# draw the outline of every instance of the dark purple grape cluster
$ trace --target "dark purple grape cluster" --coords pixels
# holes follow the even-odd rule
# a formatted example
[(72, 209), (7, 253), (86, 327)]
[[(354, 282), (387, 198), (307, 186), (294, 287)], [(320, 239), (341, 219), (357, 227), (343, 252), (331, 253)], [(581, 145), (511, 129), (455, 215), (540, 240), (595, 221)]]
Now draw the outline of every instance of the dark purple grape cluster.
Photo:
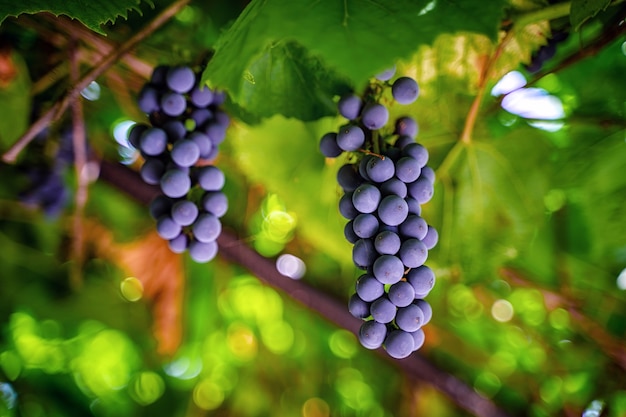
[(146, 183), (160, 186), (162, 193), (150, 203), (150, 212), (155, 220), (158, 234), (169, 242), (170, 249), (177, 254), (187, 251), (195, 262), (208, 262), (216, 256), (218, 249), (216, 240), (222, 229), (221, 218), (228, 210), (228, 199), (222, 191), (226, 178), (220, 168), (209, 164), (217, 155), (219, 146), (225, 138), (230, 118), (220, 107), (226, 97), (223, 93), (199, 85), (200, 75), (187, 66), (159, 66), (154, 69), (150, 80), (139, 93), (138, 104), (141, 110), (149, 115), (150, 124), (135, 124), (129, 133), (129, 143), (139, 150), (144, 160), (140, 173)]
[(540, 71), (544, 65), (545, 62), (553, 58), (556, 53), (558, 44), (564, 42), (568, 37), (569, 33), (561, 30), (553, 30), (550, 38), (548, 39), (546, 44), (541, 46), (538, 50), (534, 52), (531, 58), (531, 62), (526, 67), (527, 70), (532, 73), (536, 73)]
[(346, 239), (353, 244), (353, 263), (365, 272), (356, 280), (356, 290), (349, 300), (349, 311), (353, 316), (365, 320), (360, 329), (358, 337), (364, 347), (374, 349), (384, 346), (388, 354), (397, 359), (404, 358), (421, 347), (424, 341), (422, 326), (429, 322), (432, 312), (430, 305), (424, 299), (434, 287), (435, 274), (425, 263), (429, 251), (438, 241), (438, 232), (421, 217), (421, 206), (431, 199), (434, 189), (435, 172), (427, 164), (429, 156), (427, 149), (415, 141), (419, 126), (413, 117), (405, 116), (389, 124), (389, 111), (378, 99), (384, 95), (385, 88), (390, 87), (393, 99), (400, 104), (409, 104), (416, 100), (419, 93), (418, 83), (410, 77), (400, 77), (391, 82), (396, 68), (380, 73), (363, 96), (349, 94), (341, 97), (338, 103), (339, 113), (350, 121), (336, 132), (327, 133), (320, 141), (320, 150), (327, 157), (336, 157), (348, 150), (353, 161), (342, 166), (338, 171), (337, 180), (344, 192), (339, 202), (340, 213), (348, 220), (344, 230)]

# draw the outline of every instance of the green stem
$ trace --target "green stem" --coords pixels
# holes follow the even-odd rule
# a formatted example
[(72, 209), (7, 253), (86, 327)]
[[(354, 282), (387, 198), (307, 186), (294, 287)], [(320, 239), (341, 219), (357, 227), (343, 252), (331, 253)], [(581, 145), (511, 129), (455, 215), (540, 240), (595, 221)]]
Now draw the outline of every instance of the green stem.
[(533, 23), (547, 20), (551, 20), (569, 15), (571, 8), (571, 2), (566, 2), (553, 5), (545, 8), (520, 15), (513, 19), (513, 29), (522, 28)]

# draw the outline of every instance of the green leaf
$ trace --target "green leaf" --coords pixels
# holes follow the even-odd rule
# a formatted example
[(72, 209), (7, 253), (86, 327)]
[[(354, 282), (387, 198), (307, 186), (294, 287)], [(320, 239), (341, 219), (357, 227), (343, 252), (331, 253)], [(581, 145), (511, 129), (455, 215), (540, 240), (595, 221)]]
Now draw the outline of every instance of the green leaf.
[(606, 9), (611, 3), (611, 0), (572, 0), (571, 4), (570, 21), (575, 30), (578, 31), (584, 22), (596, 16), (600, 12)]
[(11, 78), (7, 85), (0, 82), (0, 106), (3, 110), (3, 115), (0, 119), (0, 149), (4, 151), (10, 147), (25, 131), (28, 125), (31, 105), (31, 100), (30, 89), (31, 81), (28, 76), (28, 70), (21, 56), (15, 53), (5, 55), (0, 53), (0, 61), (2, 61), (2, 65), (10, 74)]
[[(464, 31), (481, 33), (495, 40), (504, 2), (498, 0), (485, 7), (483, 2), (472, 0), (461, 2), (446, 0), (429, 2), (425, 1), (398, 0), (393, 2), (371, 1), (366, 2), (297, 0), (256, 0), (249, 5), (216, 45), (216, 53), (203, 73), (203, 82), (228, 90), (234, 102), (250, 101), (249, 89), (251, 70), (260, 71), (262, 66), (273, 65), (267, 55), (268, 45), (285, 40), (295, 41), (308, 50), (311, 56), (318, 57), (323, 63), (356, 86), (361, 86), (372, 76), (413, 53), (420, 45), (429, 44), (440, 34)], [(266, 102), (265, 114), (281, 113), (283, 109), (271, 102)], [(289, 95), (292, 100), (301, 93), (297, 91), (278, 91), (274, 94)], [(268, 81), (255, 79), (256, 91), (262, 92), (270, 87), (257, 86)], [(316, 113), (309, 110), (311, 117)], [(318, 107), (324, 104), (311, 104)]]
[(17, 2), (10, 0), (0, 0), (0, 25), (8, 16), (18, 16), (23, 13), (33, 14), (40, 12), (49, 12), (57, 16), (64, 15), (80, 21), (86, 26), (92, 30), (99, 33), (104, 34), (100, 25), (110, 22), (114, 22), (119, 16), (126, 18), (128, 11), (132, 9), (141, 12), (138, 6), (142, 0), (92, 0), (88, 1), (78, 0), (65, 0), (61, 1), (49, 0), (31, 0), (27, 2)]

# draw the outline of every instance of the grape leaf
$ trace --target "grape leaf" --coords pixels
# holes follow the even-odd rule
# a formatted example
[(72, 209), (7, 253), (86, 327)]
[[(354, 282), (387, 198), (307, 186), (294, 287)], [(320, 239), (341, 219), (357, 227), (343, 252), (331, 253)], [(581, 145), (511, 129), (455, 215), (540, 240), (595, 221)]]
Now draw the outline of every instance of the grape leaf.
[(121, 16), (126, 18), (129, 10), (134, 10), (141, 12), (138, 6), (142, 0), (111, 0), (101, 1), (65, 0), (60, 2), (52, 0), (31, 0), (26, 3), (7, 0), (0, 0), (0, 25), (8, 16), (18, 16), (23, 13), (27, 13), (31, 14), (41, 12), (49, 12), (57, 16), (61, 15), (65, 15), (73, 19), (77, 19), (90, 29), (101, 34), (105, 34), (99, 26), (106, 23), (115, 21), (117, 17)]
[[(495, 40), (504, 4), (502, 0), (490, 2), (488, 6), (477, 0), (458, 1), (444, 0), (430, 2), (405, 0), (386, 2), (372, 0), (367, 2), (302, 0), (298, 1), (278, 0), (255, 0), (248, 6), (229, 30), (225, 32), (216, 45), (216, 52), (203, 74), (203, 82), (228, 90), (234, 102), (251, 101), (249, 85), (251, 67), (259, 71), (262, 65), (272, 65), (266, 53), (268, 46), (277, 41), (290, 40), (298, 43), (339, 75), (360, 87), (373, 75), (390, 66), (397, 60), (406, 58), (421, 45), (431, 43), (439, 34), (463, 31), (481, 33)], [(287, 83), (292, 90), (275, 92), (294, 97), (311, 88), (306, 79), (301, 79), (297, 89), (293, 83)], [(265, 114), (281, 113), (282, 109), (267, 99), (263, 104)], [(320, 105), (316, 103), (303, 115), (310, 119), (315, 117), (315, 108)], [(257, 86), (255, 91), (265, 91), (257, 84), (268, 81), (255, 79)], [(279, 75), (269, 72), (274, 78)]]
[(575, 30), (578, 31), (584, 22), (594, 17), (600, 12), (604, 10), (611, 4), (611, 0), (572, 0), (571, 4), (570, 21)]

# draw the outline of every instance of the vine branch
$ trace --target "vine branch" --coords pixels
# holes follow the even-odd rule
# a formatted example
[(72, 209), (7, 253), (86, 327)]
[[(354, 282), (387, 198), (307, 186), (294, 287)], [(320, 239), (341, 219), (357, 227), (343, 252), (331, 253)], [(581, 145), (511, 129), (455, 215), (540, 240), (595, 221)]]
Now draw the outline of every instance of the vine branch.
[(38, 133), (51, 123), (59, 118), (69, 106), (71, 102), (75, 100), (82, 90), (98, 77), (104, 73), (122, 57), (164, 24), (190, 2), (190, 0), (177, 0), (158, 15), (147, 25), (124, 43), (107, 55), (88, 72), (76, 82), (70, 90), (34, 123), (31, 126), (22, 137), (7, 150), (2, 156), (2, 160), (7, 163), (14, 163), (22, 150), (33, 140)]

